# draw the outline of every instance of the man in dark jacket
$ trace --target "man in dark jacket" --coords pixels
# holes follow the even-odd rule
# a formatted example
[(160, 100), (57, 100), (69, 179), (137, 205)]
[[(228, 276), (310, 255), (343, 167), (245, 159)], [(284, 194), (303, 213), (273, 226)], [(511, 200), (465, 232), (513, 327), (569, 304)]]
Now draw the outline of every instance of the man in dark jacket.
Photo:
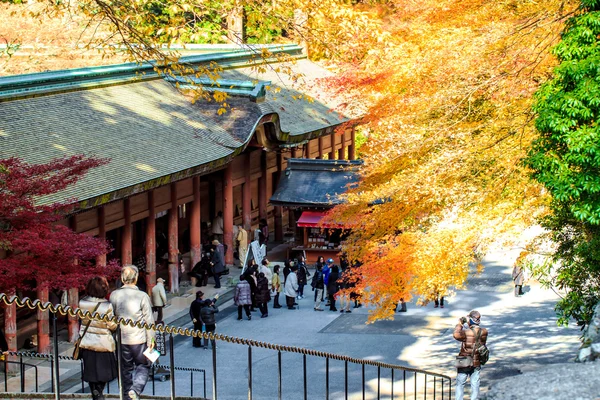
[[(196, 299), (191, 303), (189, 313), (191, 319), (194, 325), (194, 330), (202, 330), (203, 322), (201, 315), (201, 309), (204, 304), (203, 294), (204, 295), (202, 291), (197, 291), (196, 294)], [(202, 347), (201, 341), (201, 337), (193, 337), (193, 347)]]
[(314, 311), (324, 311), (320, 306), (322, 299), (324, 284), (322, 269), (321, 263), (316, 263), (316, 270), (314, 274), (311, 282), (311, 286), (315, 292), (315, 296), (314, 301), (315, 299)]
[[(479, 344), (486, 345), (488, 333), (486, 328), (479, 328), (481, 316), (479, 312), (474, 310), (470, 312), (468, 318), (460, 317), (459, 322), (455, 327), (453, 336), (456, 340), (461, 342), (461, 348), (458, 356), (473, 356), (473, 366), (466, 368), (457, 368), (456, 395), (456, 400), (462, 400), (464, 395), (464, 388), (467, 378), (470, 377), (471, 391), (471, 395), (470, 399), (477, 400), (479, 395), (480, 377), (481, 364), (478, 352), (474, 350), (479, 335)], [(468, 324), (468, 329), (463, 325)]]
[(326, 285), (327, 285), (327, 290), (330, 308), (330, 311), (337, 311), (335, 301), (335, 297), (339, 289), (339, 281), (338, 283), (339, 275), (339, 270), (338, 266), (331, 266), (331, 272), (328, 277)]
[[(219, 312), (218, 308), (215, 305), (217, 298), (210, 300), (205, 300), (202, 307), (200, 311), (201, 318), (204, 323), (205, 327), (207, 333), (214, 332), (216, 328), (215, 314)], [(204, 348), (208, 350), (208, 339), (204, 338)], [(213, 348), (216, 347), (216, 343), (214, 339), (211, 341)]]
[(214, 278), (215, 284), (214, 288), (221, 288), (220, 281), (220, 275), (225, 271), (225, 267), (223, 253), (219, 249), (220, 244), (217, 240), (213, 240), (213, 245), (211, 249), (212, 257), (211, 261), (212, 273)]

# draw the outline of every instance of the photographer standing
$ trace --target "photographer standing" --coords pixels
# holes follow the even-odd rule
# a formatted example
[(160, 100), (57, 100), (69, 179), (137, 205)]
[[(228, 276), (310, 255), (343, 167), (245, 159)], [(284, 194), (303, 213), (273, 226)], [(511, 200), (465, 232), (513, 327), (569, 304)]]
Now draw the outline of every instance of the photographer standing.
[[(458, 341), (462, 342), (459, 357), (472, 357), (472, 365), (464, 367), (457, 367), (456, 392), (455, 400), (463, 400), (464, 392), (464, 387), (468, 377), (470, 377), (471, 391), (471, 400), (477, 400), (479, 395), (481, 362), (476, 348), (476, 343), (486, 345), (488, 333), (486, 328), (479, 328), (481, 316), (479, 312), (474, 310), (470, 312), (468, 317), (461, 317), (454, 330), (453, 337)], [(468, 328), (464, 327), (468, 322)]]

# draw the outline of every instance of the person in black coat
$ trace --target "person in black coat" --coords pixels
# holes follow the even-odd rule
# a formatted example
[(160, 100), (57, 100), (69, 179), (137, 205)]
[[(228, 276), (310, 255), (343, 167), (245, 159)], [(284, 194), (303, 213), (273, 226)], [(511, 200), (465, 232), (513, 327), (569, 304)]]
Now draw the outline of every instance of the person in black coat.
[[(200, 311), (200, 316), (205, 327), (207, 333), (214, 332), (217, 327), (217, 323), (214, 315), (220, 311), (215, 304), (217, 302), (217, 298), (215, 298), (211, 300), (205, 300)], [(204, 339), (204, 349), (208, 349), (208, 339)], [(214, 339), (211, 341), (213, 348), (217, 346)]]
[(337, 311), (335, 304), (335, 296), (339, 289), (339, 285), (338, 281), (339, 277), (339, 267), (334, 265), (328, 279), (327, 288), (330, 305), (330, 311)]
[(288, 259), (284, 261), (284, 266), (283, 270), (284, 278), (284, 286), (287, 279), (287, 276), (290, 274), (291, 270), (291, 261), (292, 260)]
[(256, 301), (261, 312), (261, 318), (265, 318), (268, 317), (268, 312), (267, 303), (271, 300), (269, 287), (268, 280), (263, 272), (258, 274), (256, 297)]
[(311, 276), (306, 266), (305, 260), (303, 256), (301, 256), (297, 266), (298, 268), (297, 272), (298, 284), (298, 299), (304, 298), (304, 288), (307, 283), (307, 279)]
[[(204, 304), (203, 293), (201, 290), (196, 293), (196, 299), (192, 302), (190, 306), (189, 313), (191, 319), (194, 325), (194, 330), (202, 330), (203, 322), (201, 314), (201, 310)], [(201, 341), (201, 337), (193, 337), (193, 347), (202, 347)]]
[(249, 261), (246, 269), (242, 275), (242, 278), (248, 282), (250, 286), (251, 290), (252, 306), (250, 311), (256, 311), (255, 309), (257, 306), (256, 298), (257, 288), (257, 284), (258, 266), (256, 265), (256, 261), (253, 259)]

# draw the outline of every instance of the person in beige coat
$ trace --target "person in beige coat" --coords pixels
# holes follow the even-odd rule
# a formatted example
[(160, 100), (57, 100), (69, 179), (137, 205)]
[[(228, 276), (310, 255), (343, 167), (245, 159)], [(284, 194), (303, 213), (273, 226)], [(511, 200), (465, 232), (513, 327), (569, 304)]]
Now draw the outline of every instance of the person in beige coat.
[(156, 322), (158, 323), (163, 320), (163, 309), (167, 303), (167, 298), (165, 289), (164, 284), (165, 280), (162, 278), (158, 278), (157, 283), (152, 289), (152, 298), (153, 312), (157, 312), (157, 317)]
[[(117, 327), (116, 323), (97, 321), (83, 318), (79, 333), (81, 339), (79, 356), (83, 361), (83, 380), (89, 384), (93, 400), (104, 400), (103, 391), (106, 383), (115, 379), (118, 374), (117, 363), (115, 355), (116, 346), (112, 333)], [(108, 281), (103, 277), (95, 277), (88, 282), (86, 290), (87, 295), (80, 300), (79, 306), (81, 310), (99, 314), (111, 319), (114, 315), (113, 306), (106, 299), (109, 289)]]

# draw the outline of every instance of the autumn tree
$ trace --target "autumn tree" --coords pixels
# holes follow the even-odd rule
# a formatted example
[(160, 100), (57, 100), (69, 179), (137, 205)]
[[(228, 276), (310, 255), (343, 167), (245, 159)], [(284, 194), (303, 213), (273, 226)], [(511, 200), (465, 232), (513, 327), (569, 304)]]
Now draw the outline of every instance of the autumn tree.
[(540, 136), (534, 141), (525, 162), (532, 169), (532, 177), (544, 186), (551, 196), (550, 213), (542, 219), (542, 224), (549, 232), (548, 237), (555, 245), (550, 257), (552, 262), (538, 263), (532, 267), (537, 277), (563, 295), (556, 308), (560, 323), (567, 324), (572, 317), (581, 325), (589, 324), (593, 315), (593, 309), (600, 299), (600, 148), (598, 120), (600, 116), (600, 74), (597, 66), (600, 61), (599, 39), (600, 35), (600, 1), (583, 0), (575, 16), (568, 20), (560, 43), (552, 50), (560, 62), (553, 72), (553, 78), (544, 84), (536, 94), (534, 109), (537, 113), (535, 124)]
[[(0, 159), (0, 250), (4, 252), (4, 257), (0, 257), (0, 292), (13, 293), (20, 290), (37, 290), (38, 299), (47, 301), (49, 289), (59, 289), (82, 288), (92, 276), (113, 276), (117, 270), (116, 266), (113, 262), (106, 266), (96, 265), (95, 260), (97, 256), (107, 253), (108, 247), (106, 242), (91, 236), (76, 233), (69, 227), (59, 223), (74, 209), (75, 199), (56, 202), (50, 197), (76, 182), (92, 168), (105, 164), (107, 160), (86, 157), (79, 155), (54, 160), (41, 164), (29, 164), (18, 158)], [(40, 336), (39, 351), (44, 351), (49, 344), (41, 342), (46, 335)], [(48, 324), (42, 322), (37, 327), (47, 334)]]

